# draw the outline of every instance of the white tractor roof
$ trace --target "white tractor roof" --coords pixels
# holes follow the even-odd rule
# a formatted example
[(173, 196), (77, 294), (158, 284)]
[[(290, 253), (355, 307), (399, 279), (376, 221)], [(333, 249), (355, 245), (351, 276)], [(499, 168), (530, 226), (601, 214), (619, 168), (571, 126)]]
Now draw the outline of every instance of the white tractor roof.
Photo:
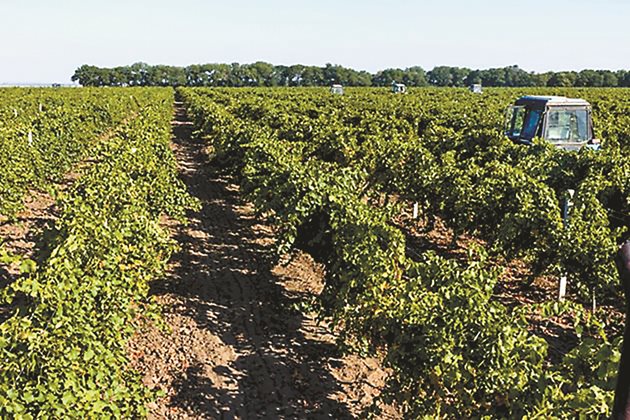
[(570, 106), (589, 106), (589, 103), (583, 99), (577, 98), (569, 98), (562, 96), (537, 96), (533, 95), (531, 96), (524, 96), (518, 99), (517, 103), (528, 102), (546, 103), (547, 105)]

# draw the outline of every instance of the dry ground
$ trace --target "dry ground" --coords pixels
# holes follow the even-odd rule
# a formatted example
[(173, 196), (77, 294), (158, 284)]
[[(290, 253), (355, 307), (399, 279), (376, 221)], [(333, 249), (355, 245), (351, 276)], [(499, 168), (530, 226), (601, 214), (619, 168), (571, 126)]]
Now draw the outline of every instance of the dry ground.
[[(142, 374), (146, 385), (162, 389), (165, 395), (150, 407), (151, 418), (350, 418), (359, 416), (371, 403), (383, 385), (386, 374), (376, 359), (342, 355), (334, 343), (335, 337), (327, 326), (318, 324), (313, 317), (295, 309), (295, 303), (320, 291), (323, 286), (323, 271), (308, 255), (299, 254), (286, 265), (272, 265), (269, 256), (273, 248), (273, 232), (239, 196), (238, 186), (232, 180), (209, 165), (203, 142), (191, 137), (192, 126), (186, 120), (181, 104), (177, 104), (177, 115), (173, 125), (173, 147), (182, 177), (189, 189), (202, 203), (201, 211), (190, 213), (188, 226), (176, 224), (170, 227), (182, 250), (174, 256), (167, 278), (153, 284), (153, 293), (164, 311), (164, 320), (171, 332), (164, 332), (147, 322), (130, 343), (133, 364)], [(385, 417), (399, 417), (391, 407), (386, 410)]]

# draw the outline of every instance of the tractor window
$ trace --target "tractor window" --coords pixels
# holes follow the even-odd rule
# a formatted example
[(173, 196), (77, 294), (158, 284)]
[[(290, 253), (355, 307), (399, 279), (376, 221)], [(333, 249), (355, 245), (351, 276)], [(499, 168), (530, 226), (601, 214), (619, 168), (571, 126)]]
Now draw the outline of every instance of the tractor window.
[(519, 137), (523, 129), (524, 118), (526, 111), (525, 107), (521, 106), (511, 106), (508, 110), (506, 122), (506, 133), (509, 137), (514, 138)]
[(548, 114), (547, 131), (546, 136), (549, 141), (556, 143), (577, 143), (589, 140), (588, 125), (588, 111), (585, 109), (562, 109), (558, 110), (550, 110)]
[(529, 110), (526, 115), (524, 121), (521, 137), (527, 139), (533, 139), (537, 135), (537, 131), (542, 113), (542, 110)]

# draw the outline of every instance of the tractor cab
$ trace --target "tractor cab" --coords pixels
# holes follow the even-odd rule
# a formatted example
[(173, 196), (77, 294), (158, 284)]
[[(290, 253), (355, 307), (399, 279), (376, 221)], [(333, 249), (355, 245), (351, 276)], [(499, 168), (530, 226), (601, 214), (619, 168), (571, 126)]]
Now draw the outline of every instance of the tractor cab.
[(599, 141), (594, 136), (590, 104), (586, 100), (554, 96), (523, 96), (516, 101), (514, 105), (509, 107), (506, 114), (506, 134), (514, 143), (531, 145), (534, 138), (538, 137), (544, 139), (559, 148), (566, 150), (578, 150), (585, 146), (595, 149), (599, 149)]
[(330, 92), (335, 95), (343, 95), (344, 93), (344, 89), (342, 85), (340, 84), (333, 84), (330, 89)]
[(407, 87), (405, 84), (393, 82), (391, 88), (392, 93), (399, 94), (397, 93), (403, 94), (407, 92)]
[(469, 91), (472, 93), (478, 94), (482, 94), (483, 92), (483, 88), (481, 84), (473, 84), (469, 86)]

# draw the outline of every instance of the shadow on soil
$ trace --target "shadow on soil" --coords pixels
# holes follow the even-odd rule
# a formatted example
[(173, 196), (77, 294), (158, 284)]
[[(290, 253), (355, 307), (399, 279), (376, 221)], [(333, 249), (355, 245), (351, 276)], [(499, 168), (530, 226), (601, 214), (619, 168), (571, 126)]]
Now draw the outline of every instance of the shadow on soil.
[(209, 330), (236, 351), (236, 360), (223, 366), (215, 366), (214, 371), (236, 385), (228, 389), (217, 388), (204, 372), (200, 363), (188, 367), (187, 372), (173, 384), (177, 394), (171, 401), (172, 405), (184, 408), (196, 416), (233, 418), (272, 417), (347, 418), (352, 417), (346, 405), (329, 397), (342, 388), (326, 369), (326, 359), (338, 356), (336, 347), (329, 341), (308, 338), (305, 334), (305, 318), (291, 307), (292, 301), (271, 271), (271, 239), (252, 214), (238, 210), (243, 204), (231, 179), (209, 164), (202, 142), (191, 137), (192, 129), (180, 107), (173, 129), (175, 148), (179, 163), (181, 176), (191, 193), (203, 203), (200, 211), (189, 214), (190, 226), (178, 228), (176, 238), (182, 249), (173, 259), (178, 265), (176, 271), (167, 280), (154, 284), (152, 293), (156, 295), (171, 293), (185, 298), (187, 314), (194, 319), (199, 327)]

